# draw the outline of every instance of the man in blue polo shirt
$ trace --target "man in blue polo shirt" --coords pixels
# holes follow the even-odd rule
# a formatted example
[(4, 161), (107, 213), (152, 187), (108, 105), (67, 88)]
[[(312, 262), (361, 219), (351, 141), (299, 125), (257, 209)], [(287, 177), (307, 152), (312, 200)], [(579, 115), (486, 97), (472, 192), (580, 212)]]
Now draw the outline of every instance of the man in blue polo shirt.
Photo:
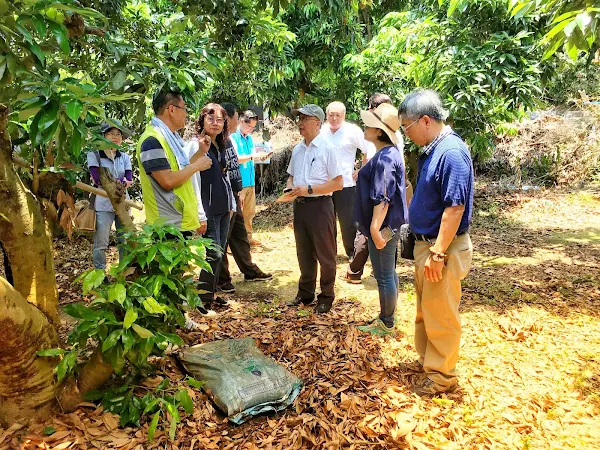
[(409, 209), (409, 224), (416, 237), (415, 252), (415, 286), (417, 301), (417, 312), (415, 322), (415, 346), (420, 359), (408, 367), (424, 371), (426, 376), (422, 381), (410, 387), (411, 391), (421, 396), (453, 391), (457, 387), (456, 370), (461, 334), (459, 307), (461, 296), (461, 280), (465, 278), (471, 266), (472, 246), (468, 231), (472, 215), (474, 184), (473, 166), (469, 150), (463, 140), (448, 126), (444, 124), (447, 114), (437, 93), (430, 90), (418, 90), (407, 95), (399, 109), (403, 133), (422, 149), (419, 158), (416, 190)]

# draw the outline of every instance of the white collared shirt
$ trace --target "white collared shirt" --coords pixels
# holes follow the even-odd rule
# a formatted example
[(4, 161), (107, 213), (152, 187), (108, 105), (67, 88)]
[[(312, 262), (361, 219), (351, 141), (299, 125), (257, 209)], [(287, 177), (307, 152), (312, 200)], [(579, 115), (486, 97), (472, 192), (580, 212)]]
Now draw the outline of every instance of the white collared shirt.
[[(323, 133), (319, 133), (311, 142), (307, 147), (304, 140), (294, 147), (288, 168), (287, 173), (293, 177), (293, 187), (312, 185), (313, 186), (323, 184), (343, 174), (339, 162), (338, 154), (335, 148), (329, 139)], [(308, 196), (317, 196), (314, 194)]]
[(364, 132), (355, 124), (344, 122), (338, 130), (332, 132), (328, 123), (323, 124), (321, 132), (331, 140), (338, 154), (338, 158), (341, 166), (344, 183), (344, 187), (352, 187), (357, 184), (353, 179), (353, 175), (355, 164), (357, 149), (366, 155), (371, 149), (375, 149), (374, 145), (364, 139)]

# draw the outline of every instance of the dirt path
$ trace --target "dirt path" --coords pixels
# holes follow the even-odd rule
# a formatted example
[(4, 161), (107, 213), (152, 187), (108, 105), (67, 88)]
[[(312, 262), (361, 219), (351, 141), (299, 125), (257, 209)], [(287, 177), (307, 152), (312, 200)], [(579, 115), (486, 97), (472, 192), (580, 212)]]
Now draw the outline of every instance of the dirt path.
[[(294, 407), (280, 414), (257, 418), (242, 426), (233, 426), (198, 392), (194, 415), (185, 419), (172, 448), (249, 448), (323, 448), (566, 449), (598, 449), (600, 397), (600, 190), (494, 193), (479, 188), (472, 231), (475, 250), (474, 267), (464, 286), (462, 350), (459, 364), (460, 390), (446, 397), (427, 401), (412, 396), (407, 388), (415, 376), (398, 370), (398, 362), (413, 359), (414, 296), (410, 263), (400, 262), (399, 332), (397, 338), (377, 338), (358, 333), (355, 326), (378, 312), (377, 287), (368, 267), (364, 285), (336, 284), (336, 306), (327, 316), (315, 316), (310, 309), (289, 309), (284, 303), (295, 295), (298, 273), (289, 206), (263, 208), (256, 219), (257, 237), (264, 245), (254, 256), (261, 269), (275, 273), (273, 282), (245, 284), (233, 263), (234, 282), (239, 292), (230, 296), (232, 308), (217, 319), (205, 320), (207, 331), (183, 336), (190, 344), (232, 337), (254, 337), (264, 351), (305, 380), (306, 386)], [(145, 429), (113, 430), (98, 410), (86, 408), (73, 415), (56, 418), (69, 433), (52, 442), (47, 448), (79, 438), (80, 443), (68, 448), (108, 448), (123, 444), (122, 448), (169, 448), (163, 431), (151, 446), (144, 441)], [(72, 266), (58, 265), (59, 281), (72, 277)], [(169, 377), (179, 379), (183, 376), (177, 367), (167, 364)], [(342, 274), (346, 263), (340, 256), (338, 268)], [(75, 287), (60, 286), (69, 292)]]

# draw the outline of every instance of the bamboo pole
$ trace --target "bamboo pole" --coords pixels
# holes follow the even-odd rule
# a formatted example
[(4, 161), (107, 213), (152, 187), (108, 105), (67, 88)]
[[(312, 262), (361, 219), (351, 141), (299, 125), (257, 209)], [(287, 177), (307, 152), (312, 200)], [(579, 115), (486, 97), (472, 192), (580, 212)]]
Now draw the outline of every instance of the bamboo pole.
[[(103, 190), (78, 181), (75, 185), (75, 187), (86, 192), (92, 193), (104, 197), (108, 197), (107, 193)], [(13, 155), (12, 158), (13, 163), (28, 170), (32, 170), (31, 165), (25, 160), (17, 156)], [(143, 210), (143, 205), (137, 202), (131, 200), (125, 199), (125, 205), (135, 208), (139, 210)]]

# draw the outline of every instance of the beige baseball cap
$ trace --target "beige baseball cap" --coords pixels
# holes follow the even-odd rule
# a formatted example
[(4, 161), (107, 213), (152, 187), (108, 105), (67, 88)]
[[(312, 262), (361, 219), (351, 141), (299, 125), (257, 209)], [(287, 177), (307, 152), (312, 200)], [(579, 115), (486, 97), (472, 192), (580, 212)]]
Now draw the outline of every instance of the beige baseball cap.
[(396, 133), (402, 123), (398, 117), (398, 110), (388, 103), (384, 103), (372, 110), (365, 110), (361, 111), (361, 119), (366, 126), (383, 130), (395, 145), (398, 141), (395, 133)]

